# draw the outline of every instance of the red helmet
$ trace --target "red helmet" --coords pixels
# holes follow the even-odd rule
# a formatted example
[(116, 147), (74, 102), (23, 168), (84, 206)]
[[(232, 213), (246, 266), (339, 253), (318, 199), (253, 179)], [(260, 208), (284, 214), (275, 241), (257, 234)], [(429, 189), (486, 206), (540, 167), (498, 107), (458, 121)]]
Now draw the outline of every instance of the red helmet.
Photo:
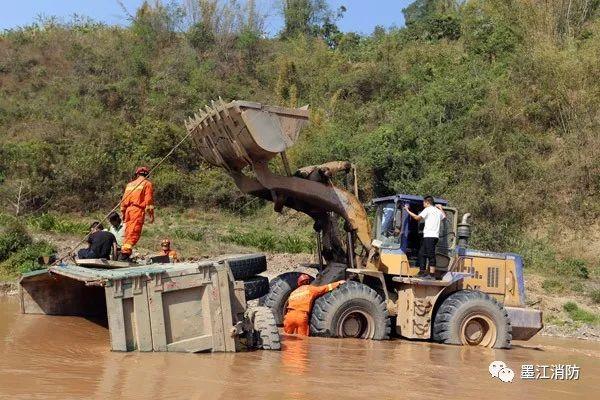
[(136, 175), (143, 174), (148, 175), (150, 171), (149, 171), (148, 167), (144, 166), (141, 166), (137, 168), (135, 172)]
[(305, 274), (301, 274), (298, 278), (297, 282), (298, 286), (300, 286), (311, 283), (310, 282), (311, 278), (309, 275)]

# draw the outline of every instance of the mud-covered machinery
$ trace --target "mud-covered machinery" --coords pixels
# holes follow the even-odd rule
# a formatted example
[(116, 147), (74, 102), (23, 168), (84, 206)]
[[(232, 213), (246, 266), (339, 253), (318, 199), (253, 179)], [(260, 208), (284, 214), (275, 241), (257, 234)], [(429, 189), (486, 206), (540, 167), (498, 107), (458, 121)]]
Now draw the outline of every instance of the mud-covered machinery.
[[(416, 253), (420, 244), (419, 225), (407, 216), (402, 206), (408, 203), (414, 212), (422, 208), (422, 198), (418, 196), (398, 195), (372, 200), (375, 211), (374, 235), (365, 209), (358, 199), (358, 188), (354, 166), (350, 162), (336, 161), (291, 171), (286, 152), (297, 141), (301, 128), (308, 123), (308, 108), (290, 109), (242, 101), (224, 102), (220, 100), (200, 111), (186, 122), (186, 126), (202, 159), (209, 164), (222, 168), (230, 175), (241, 191), (273, 202), (275, 210), (279, 212), (286, 207), (305, 213), (313, 219), (317, 240), (317, 262), (314, 266), (319, 272), (312, 284), (324, 284), (343, 278), (350, 281), (316, 301), (311, 316), (311, 334), (320, 336), (388, 339), (393, 331), (402, 337), (418, 339), (431, 339), (444, 343), (508, 348), (512, 339), (528, 340), (542, 328), (541, 312), (526, 308), (522, 258), (515, 254), (478, 251), (468, 248), (470, 228), (467, 214), (458, 223), (458, 212), (442, 199), (437, 199), (448, 215), (443, 225), (437, 250), (438, 266), (443, 274), (438, 280), (416, 279)], [(296, 287), (298, 272), (287, 272), (270, 281), (270, 293), (262, 299), (263, 304), (272, 309), (277, 321), (281, 323), (288, 296)], [(270, 168), (270, 162), (280, 156), (285, 174), (274, 173)]]

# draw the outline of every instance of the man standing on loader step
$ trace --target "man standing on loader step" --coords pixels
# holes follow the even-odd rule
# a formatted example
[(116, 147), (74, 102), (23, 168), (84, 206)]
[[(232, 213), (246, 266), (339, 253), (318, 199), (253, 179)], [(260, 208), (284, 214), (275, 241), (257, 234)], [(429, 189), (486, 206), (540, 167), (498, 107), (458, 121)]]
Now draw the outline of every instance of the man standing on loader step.
[(125, 227), (125, 236), (121, 251), (121, 255), (122, 259), (126, 260), (131, 256), (133, 247), (139, 241), (145, 219), (146, 210), (150, 218), (149, 223), (154, 223), (154, 211), (153, 186), (151, 182), (148, 178), (149, 170), (147, 167), (138, 167), (135, 172), (136, 178), (127, 184), (121, 203), (121, 212), (124, 217)]
[(344, 280), (339, 281), (322, 286), (313, 286), (309, 285), (310, 281), (310, 276), (305, 274), (301, 274), (298, 279), (298, 288), (293, 291), (289, 297), (286, 313), (284, 319), (284, 332), (288, 334), (297, 334), (305, 336), (309, 336), (309, 317), (314, 301), (319, 297), (333, 290), (345, 282)]
[[(436, 267), (436, 258), (435, 251), (439, 238), (439, 234), (441, 222), (446, 217), (445, 213), (440, 205), (435, 206), (434, 200), (432, 196), (426, 196), (423, 201), (423, 210), (417, 215), (410, 211), (408, 204), (403, 207), (411, 217), (417, 221), (424, 221), (423, 239), (422, 239), (418, 255), (418, 265), (420, 270), (418, 276), (426, 279), (430, 279), (434, 278)], [(426, 259), (429, 263), (429, 274), (426, 270)]]

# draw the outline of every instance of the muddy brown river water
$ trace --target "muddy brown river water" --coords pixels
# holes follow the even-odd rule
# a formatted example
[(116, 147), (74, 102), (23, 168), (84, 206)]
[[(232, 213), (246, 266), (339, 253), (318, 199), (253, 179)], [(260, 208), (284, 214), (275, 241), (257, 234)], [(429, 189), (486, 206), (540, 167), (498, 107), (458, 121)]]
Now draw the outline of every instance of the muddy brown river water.
[[(0, 398), (5, 399), (318, 399), (491, 399), (597, 399), (600, 379), (600, 343), (576, 340), (540, 337), (526, 343), (516, 343), (511, 350), (494, 350), (458, 347), (402, 340), (381, 342), (311, 338), (284, 337), (284, 347), (282, 352), (259, 351), (233, 354), (118, 353), (109, 351), (108, 329), (84, 318), (20, 315), (17, 298), (0, 296)], [(520, 373), (522, 364), (535, 365), (571, 364), (580, 367), (579, 380), (521, 379)], [(514, 381), (505, 383), (489, 375), (488, 366), (494, 360), (504, 361), (516, 374)]]

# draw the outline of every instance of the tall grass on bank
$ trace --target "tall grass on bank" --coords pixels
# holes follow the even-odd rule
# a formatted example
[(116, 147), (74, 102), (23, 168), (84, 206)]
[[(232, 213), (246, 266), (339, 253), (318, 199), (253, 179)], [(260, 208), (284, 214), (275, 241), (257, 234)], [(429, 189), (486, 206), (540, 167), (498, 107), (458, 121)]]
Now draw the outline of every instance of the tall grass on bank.
[(281, 234), (269, 229), (254, 229), (247, 232), (242, 232), (238, 230), (231, 230), (221, 238), (225, 241), (243, 246), (257, 248), (263, 251), (287, 253), (311, 253), (314, 249), (314, 243), (307, 238), (292, 234)]

